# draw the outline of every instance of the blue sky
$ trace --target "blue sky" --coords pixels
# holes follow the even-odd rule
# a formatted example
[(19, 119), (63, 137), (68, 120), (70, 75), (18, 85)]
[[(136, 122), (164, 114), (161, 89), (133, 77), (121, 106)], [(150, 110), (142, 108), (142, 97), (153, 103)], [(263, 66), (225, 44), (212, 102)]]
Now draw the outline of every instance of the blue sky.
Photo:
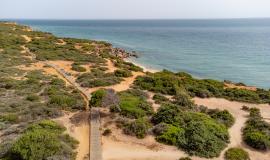
[(270, 0), (0, 0), (0, 19), (9, 18), (38, 19), (178, 19), (207, 18), (241, 18), (264, 17), (270, 17)]

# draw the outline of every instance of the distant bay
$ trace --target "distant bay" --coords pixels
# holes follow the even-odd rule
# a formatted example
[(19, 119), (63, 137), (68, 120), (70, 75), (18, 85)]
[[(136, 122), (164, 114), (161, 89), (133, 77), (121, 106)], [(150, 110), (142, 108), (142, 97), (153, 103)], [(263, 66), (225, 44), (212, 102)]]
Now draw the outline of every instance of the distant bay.
[(236, 82), (243, 82), (247, 84), (265, 88), (270, 88), (270, 19), (225, 19), (223, 20), (14, 20), (21, 24), (29, 25), (35, 29), (52, 33), (58, 36), (103, 40), (107, 41), (118, 47), (124, 48), (131, 51), (136, 51), (140, 53), (140, 58), (133, 60), (137, 63), (153, 69), (166, 69), (174, 71), (184, 71), (189, 73), (196, 77), (223, 80), (230, 80)]

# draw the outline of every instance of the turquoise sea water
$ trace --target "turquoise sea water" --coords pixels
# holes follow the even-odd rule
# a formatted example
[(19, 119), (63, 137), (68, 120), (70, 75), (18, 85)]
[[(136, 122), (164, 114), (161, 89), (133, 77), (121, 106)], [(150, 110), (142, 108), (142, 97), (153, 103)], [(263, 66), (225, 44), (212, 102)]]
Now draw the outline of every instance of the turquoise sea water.
[(265, 88), (270, 88), (270, 19), (236, 19), (232, 20), (17, 20), (19, 23), (29, 25), (35, 29), (50, 32), (58, 36), (104, 40), (110, 42), (115, 46), (124, 48), (128, 50), (136, 51), (140, 53), (140, 58), (134, 60), (138, 63), (150, 68), (159, 69), (168, 69), (174, 71), (185, 71), (197, 77), (204, 78), (209, 78), (221, 80), (229, 80), (237, 82), (243, 82), (249, 85), (253, 85)]

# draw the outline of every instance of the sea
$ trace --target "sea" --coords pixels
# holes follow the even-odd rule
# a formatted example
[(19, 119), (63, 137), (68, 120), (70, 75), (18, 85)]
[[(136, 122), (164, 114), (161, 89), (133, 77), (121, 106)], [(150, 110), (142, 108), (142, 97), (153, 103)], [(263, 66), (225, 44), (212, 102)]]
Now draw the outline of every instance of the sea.
[(197, 78), (223, 80), (229, 80), (235, 82), (242, 82), (248, 85), (255, 86), (266, 89), (270, 89), (270, 19), (212, 19), (174, 20), (12, 20), (24, 25), (28, 25), (37, 30), (49, 32), (61, 37), (69, 37), (107, 41), (116, 47), (120, 47), (130, 51), (136, 51), (140, 57), (132, 59), (132, 61), (148, 68), (158, 70), (166, 69), (176, 72), (182, 71), (187, 72)]

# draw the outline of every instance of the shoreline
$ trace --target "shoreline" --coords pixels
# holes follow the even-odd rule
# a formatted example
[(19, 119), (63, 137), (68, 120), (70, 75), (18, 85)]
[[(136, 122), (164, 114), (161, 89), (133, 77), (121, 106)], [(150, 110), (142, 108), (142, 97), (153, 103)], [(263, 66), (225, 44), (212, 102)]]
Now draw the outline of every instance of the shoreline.
[[(238, 87), (237, 82), (231, 82), (233, 81), (227, 82), (225, 81), (227, 80), (220, 81), (222, 80), (216, 80), (218, 81), (224, 82), (225, 87), (229, 88), (233, 88), (244, 89), (256, 91), (258, 89), (260, 89), (260, 87), (249, 85), (239, 85)], [(161, 72), (162, 70), (152, 68), (148, 67), (146, 67), (146, 66), (139, 63), (134, 60), (136, 58), (130, 57), (122, 59), (126, 62), (128, 62), (133, 63), (133, 64), (142, 68), (144, 72), (148, 72), (152, 73)], [(206, 78), (198, 77), (191, 74), (192, 76), (193, 77), (199, 79), (208, 79)], [(186, 71), (185, 73), (187, 73)], [(190, 74), (189, 72), (188, 74)], [(215, 80), (217, 79), (213, 79)]]
[(144, 72), (148, 72), (155, 73), (161, 71), (163, 70), (155, 69), (150, 67), (146, 67), (146, 66), (141, 64), (137, 62), (136, 63), (134, 59), (133, 61), (134, 58), (130, 57), (122, 59), (127, 62), (133, 63), (133, 64), (142, 68)]

